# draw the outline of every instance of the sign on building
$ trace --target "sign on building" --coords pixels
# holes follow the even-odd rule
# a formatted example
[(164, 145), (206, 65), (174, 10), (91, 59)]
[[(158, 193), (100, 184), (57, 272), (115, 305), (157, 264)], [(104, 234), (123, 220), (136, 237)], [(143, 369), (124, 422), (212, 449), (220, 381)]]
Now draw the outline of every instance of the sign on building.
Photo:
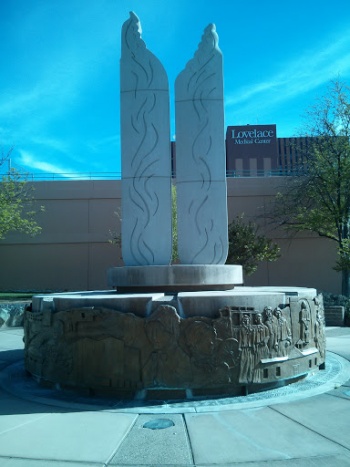
[(243, 175), (262, 175), (277, 168), (278, 157), (277, 156), (277, 139), (276, 124), (271, 125), (255, 125), (233, 126), (228, 126), (226, 134), (226, 146), (227, 168), (228, 174)]

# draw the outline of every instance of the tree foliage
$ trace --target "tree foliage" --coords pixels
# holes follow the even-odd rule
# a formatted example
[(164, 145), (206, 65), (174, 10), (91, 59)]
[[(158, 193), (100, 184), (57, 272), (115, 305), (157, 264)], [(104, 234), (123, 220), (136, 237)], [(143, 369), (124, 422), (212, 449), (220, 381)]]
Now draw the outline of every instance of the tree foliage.
[(349, 244), (350, 232), (350, 89), (343, 82), (336, 80), (331, 83), (325, 96), (321, 97), (306, 113), (306, 130), (304, 134), (308, 139), (300, 158), (296, 173), (289, 180), (282, 194), (278, 193), (274, 214), (275, 219), (280, 218), (280, 224), (288, 230), (296, 231), (310, 231), (337, 242), (338, 250), (338, 259), (335, 269), (342, 271), (342, 293), (348, 296), (350, 292), (350, 249)]
[(280, 255), (280, 250), (279, 246), (263, 235), (258, 233), (259, 229), (257, 225), (251, 221), (247, 222), (244, 221), (244, 216), (242, 215), (236, 217), (228, 226), (229, 249), (226, 263), (242, 265), (244, 273), (249, 276), (256, 271), (259, 263), (263, 261), (267, 261), (269, 262), (277, 260)]
[[(33, 188), (27, 184), (20, 172), (10, 167), (5, 175), (0, 178), (0, 239), (4, 239), (7, 233), (11, 231), (19, 231), (29, 235), (34, 236), (41, 232), (41, 228), (37, 223), (35, 219), (36, 211), (32, 208), (33, 196), (32, 192)], [(4, 167), (9, 160), (12, 151), (9, 151), (6, 155), (2, 154), (0, 158), (0, 167)]]
[[(250, 275), (254, 273), (261, 261), (276, 261), (280, 255), (280, 248), (270, 240), (264, 236), (258, 234), (258, 227), (252, 222), (245, 223), (243, 220), (243, 214), (235, 218), (228, 227), (229, 247), (228, 257), (226, 263), (242, 265), (246, 275)], [(172, 184), (172, 263), (178, 263), (178, 241), (177, 218), (177, 198), (176, 187)], [(121, 246), (122, 241), (121, 234), (114, 231), (110, 230), (111, 239), (108, 242)], [(115, 213), (120, 224), (122, 222), (120, 210)]]

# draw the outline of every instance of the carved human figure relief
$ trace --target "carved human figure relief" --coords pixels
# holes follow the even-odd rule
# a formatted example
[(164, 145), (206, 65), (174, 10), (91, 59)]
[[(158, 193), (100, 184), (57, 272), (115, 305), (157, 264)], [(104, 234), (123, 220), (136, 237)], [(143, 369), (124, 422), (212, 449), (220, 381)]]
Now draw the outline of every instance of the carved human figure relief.
[(269, 354), (269, 349), (267, 345), (270, 337), (268, 327), (262, 322), (262, 313), (257, 313), (255, 316), (254, 334), (255, 358), (255, 365), (253, 375), (253, 382), (257, 383), (262, 381), (263, 370), (259, 366), (262, 359), (268, 358)]
[(255, 360), (254, 347), (254, 330), (251, 324), (251, 319), (248, 314), (244, 314), (242, 318), (242, 323), (239, 332), (239, 344), (241, 353), (240, 356), (240, 364), (239, 383), (251, 383), (253, 380)]
[(310, 333), (311, 329), (311, 316), (310, 309), (308, 303), (304, 300), (302, 300), (300, 306), (299, 318), (300, 332), (300, 338), (297, 344), (306, 345), (310, 342), (310, 338), (312, 337)]
[(277, 319), (273, 314), (273, 312), (272, 307), (268, 306), (267, 305), (264, 309), (265, 323), (263, 323), (267, 326), (269, 334), (269, 338), (267, 343), (269, 351), (269, 357), (271, 358), (276, 355), (277, 333)]
[(179, 256), (181, 264), (224, 264), (226, 260), (228, 244), (226, 177), (224, 126), (222, 54), (218, 46), (218, 38), (214, 24), (210, 24), (205, 30), (196, 53), (176, 79), (175, 87), (176, 133), (176, 163), (178, 223), (178, 248)]
[(278, 307), (274, 309), (274, 314), (277, 320), (276, 323), (276, 334), (275, 332), (276, 339), (276, 343), (275, 345), (278, 356), (283, 357), (288, 355), (292, 341), (292, 337), (290, 328), (287, 321), (284, 317), (281, 309)]
[(142, 370), (143, 376), (143, 380), (146, 386), (154, 387), (159, 386), (175, 386), (182, 383), (185, 384), (189, 382), (191, 378), (190, 363), (188, 357), (181, 348), (178, 343), (180, 332), (180, 325), (181, 319), (174, 307), (167, 305), (160, 305), (157, 309), (150, 317), (145, 320), (145, 328), (146, 334), (152, 346), (152, 350), (145, 363)]
[(123, 24), (121, 42), (120, 80), (122, 187), (122, 254), (124, 262), (127, 266), (140, 265), (165, 265), (170, 263), (172, 251), (171, 166), (170, 140), (169, 91), (167, 75), (160, 61), (146, 48), (146, 44), (141, 38), (141, 30), (139, 18), (131, 11), (129, 19)]

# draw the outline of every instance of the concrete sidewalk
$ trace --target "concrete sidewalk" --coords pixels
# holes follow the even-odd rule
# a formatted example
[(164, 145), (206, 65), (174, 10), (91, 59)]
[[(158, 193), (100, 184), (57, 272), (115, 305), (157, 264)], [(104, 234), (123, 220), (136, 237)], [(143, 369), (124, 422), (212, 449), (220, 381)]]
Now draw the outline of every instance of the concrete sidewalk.
[[(179, 466), (183, 467), (246, 466), (350, 466), (350, 365), (337, 355), (350, 361), (350, 328), (326, 328), (327, 345), (330, 357), (343, 367), (340, 386), (330, 374), (332, 384), (327, 386), (327, 391), (310, 397), (279, 399), (278, 391), (271, 393), (268, 400), (250, 407), (215, 401), (210, 405), (193, 405), (189, 402), (183, 405), (166, 405), (128, 409), (119, 407), (101, 407), (50, 403), (50, 392), (44, 404), (39, 402), (40, 398), (30, 397), (32, 386), (22, 386), (22, 394), (30, 395), (26, 399), (10, 392), (3, 375), (11, 375), (8, 368), (15, 368), (23, 358), (22, 329), (13, 328), (0, 331), (0, 376), (3, 384), (0, 390), (0, 467), (6, 467), (139, 466)], [(309, 384), (312, 395), (312, 379)]]

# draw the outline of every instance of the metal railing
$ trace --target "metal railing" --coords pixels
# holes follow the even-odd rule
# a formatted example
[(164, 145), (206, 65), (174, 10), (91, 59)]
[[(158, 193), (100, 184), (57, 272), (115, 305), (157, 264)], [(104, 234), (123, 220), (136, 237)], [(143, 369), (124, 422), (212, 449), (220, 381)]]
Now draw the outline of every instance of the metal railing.
[[(59, 173), (49, 173), (39, 172), (37, 173), (20, 173), (19, 176), (21, 180), (30, 181), (66, 181), (89, 180), (106, 180), (110, 179), (119, 180), (121, 179), (121, 172), (81, 172)], [(7, 171), (6, 173), (0, 173), (0, 181), (3, 177), (7, 177), (9, 175)]]
[[(66, 181), (89, 180), (121, 180), (121, 172), (84, 172), (50, 173), (36, 172), (38, 173), (27, 173), (19, 174), (21, 180), (30, 181)], [(232, 171), (228, 170), (226, 173), (226, 178), (236, 178), (271, 177), (283, 177), (296, 175), (296, 171), (278, 169), (273, 170), (238, 170)], [(9, 176), (8, 172), (0, 173), (0, 182), (3, 177)], [(176, 179), (176, 173), (171, 176)]]
[(296, 171), (288, 169), (261, 170), (255, 169), (257, 170), (246, 169), (248, 170), (232, 170), (234, 171), (226, 170), (226, 178), (242, 178), (247, 177), (245, 178), (260, 177), (283, 177), (296, 175)]

